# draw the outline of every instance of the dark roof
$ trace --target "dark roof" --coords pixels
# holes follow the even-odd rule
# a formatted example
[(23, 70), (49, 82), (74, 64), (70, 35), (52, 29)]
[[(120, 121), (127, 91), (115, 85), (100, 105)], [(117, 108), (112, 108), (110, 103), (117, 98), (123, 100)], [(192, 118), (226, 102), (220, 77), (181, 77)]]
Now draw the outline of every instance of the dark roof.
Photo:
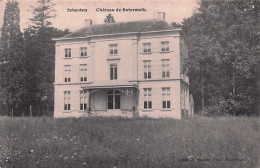
[(93, 25), (87, 28), (87, 27), (80, 29), (70, 34), (63, 37), (64, 38), (79, 37), (83, 37), (92, 35), (109, 34), (121, 33), (134, 32), (145, 32), (150, 31), (165, 30), (169, 30), (173, 29), (167, 22), (163, 21), (150, 20), (147, 20), (143, 21), (123, 22), (109, 24)]

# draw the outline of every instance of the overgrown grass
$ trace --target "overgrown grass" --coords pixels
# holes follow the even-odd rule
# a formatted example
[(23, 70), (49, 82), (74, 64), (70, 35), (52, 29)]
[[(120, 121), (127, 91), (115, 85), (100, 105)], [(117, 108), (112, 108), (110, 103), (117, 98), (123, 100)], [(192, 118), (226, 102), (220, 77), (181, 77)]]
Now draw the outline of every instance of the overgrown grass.
[(185, 120), (157, 119), (140, 118), (136, 119), (114, 118), (83, 118), (75, 119), (71, 118), (67, 119), (39, 118), (0, 118), (0, 167), (22, 167), (26, 168), (33, 167), (48, 167), (52, 168), (67, 167), (95, 167), (100, 168), (104, 167), (129, 168), (135, 167), (139, 168), (152, 167), (160, 168), (185, 167), (199, 168), (206, 167), (212, 168), (237, 167), (243, 168), (248, 167), (256, 168), (259, 163), (260, 152), (259, 147), (260, 137), (259, 132), (260, 118), (245, 118), (194, 118)]

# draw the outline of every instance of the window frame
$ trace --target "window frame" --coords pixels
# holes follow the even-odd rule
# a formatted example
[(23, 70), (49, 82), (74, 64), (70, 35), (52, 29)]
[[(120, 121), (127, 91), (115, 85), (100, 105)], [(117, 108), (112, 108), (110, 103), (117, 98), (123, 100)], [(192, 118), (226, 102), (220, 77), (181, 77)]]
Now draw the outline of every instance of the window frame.
[(143, 93), (144, 91), (143, 95), (144, 97), (143, 98), (144, 102), (143, 106), (144, 110), (151, 110), (152, 108), (152, 88), (143, 88)]
[(66, 83), (70, 83), (71, 81), (71, 76), (70, 78), (71, 70), (71, 65), (64, 65), (64, 82)]
[(112, 63), (109, 65), (109, 69), (110, 77), (109, 75), (110, 80), (117, 80), (118, 78), (118, 64), (114, 63)]
[(162, 109), (168, 110), (166, 109), (171, 109), (171, 92), (170, 94), (171, 88), (169, 87), (162, 87)]
[(144, 79), (152, 79), (151, 64), (151, 60), (143, 60), (144, 75)]
[(80, 47), (80, 56), (81, 58), (86, 57), (88, 56), (87, 51), (87, 47)]
[(80, 64), (79, 67), (79, 73), (80, 79), (79, 77), (80, 82), (86, 82), (87, 80), (87, 64)]
[(169, 43), (169, 41), (161, 41), (161, 51), (159, 51), (163, 53), (170, 52)]
[(64, 104), (63, 102), (64, 106), (63, 110), (66, 111), (70, 111), (71, 110), (70, 97), (71, 92), (69, 91), (64, 91), (64, 100), (63, 98), (64, 102)]
[(166, 79), (169, 78), (170, 78), (170, 59), (161, 59), (162, 65), (162, 78)]
[[(146, 42), (141, 44), (143, 44), (143, 54), (148, 54), (152, 53), (151, 42)], [(150, 51), (149, 52), (149, 50), (150, 50)]]
[[(109, 44), (109, 55), (112, 56), (117, 56), (118, 54), (118, 44), (116, 43), (112, 44)], [(111, 51), (112, 51), (112, 52), (111, 53)]]
[(81, 90), (80, 93), (80, 99), (79, 103), (80, 105), (79, 110), (82, 111), (87, 110), (88, 104), (87, 99), (88, 101), (87, 96), (88, 98), (87, 91), (85, 90)]
[(65, 48), (64, 51), (64, 58), (71, 58), (71, 48)]

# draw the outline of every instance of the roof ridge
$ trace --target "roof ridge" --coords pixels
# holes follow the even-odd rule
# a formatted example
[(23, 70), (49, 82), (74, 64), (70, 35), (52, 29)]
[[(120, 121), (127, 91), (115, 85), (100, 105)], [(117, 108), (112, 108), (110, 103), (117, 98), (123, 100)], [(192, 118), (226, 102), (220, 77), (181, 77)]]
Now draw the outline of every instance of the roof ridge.
[(65, 38), (68, 37), (83, 37), (89, 35), (108, 34), (124, 33), (131, 32), (135, 32), (142, 31), (146, 32), (149, 31), (164, 30), (168, 30), (172, 27), (165, 21), (163, 20), (159, 20), (151, 19), (149, 20), (143, 20), (135, 21), (121, 22), (106, 24), (107, 23), (103, 24), (92, 25), (89, 27), (84, 27), (68, 35), (64, 36)]

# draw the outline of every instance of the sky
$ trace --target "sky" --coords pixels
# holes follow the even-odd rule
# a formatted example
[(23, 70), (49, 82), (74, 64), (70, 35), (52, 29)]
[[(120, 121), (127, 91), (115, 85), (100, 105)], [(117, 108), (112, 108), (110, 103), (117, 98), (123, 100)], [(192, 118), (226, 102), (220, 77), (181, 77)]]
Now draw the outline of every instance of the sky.
[[(51, 20), (53, 26), (63, 30), (67, 28), (72, 31), (74, 31), (83, 27), (84, 27), (84, 19), (92, 19), (94, 22), (94, 24), (103, 24), (106, 15), (110, 13), (114, 16), (116, 22), (122, 22), (143, 20), (156, 19), (157, 17), (157, 12), (165, 12), (165, 20), (169, 23), (174, 21), (180, 23), (184, 20), (182, 19), (192, 16), (193, 12), (198, 8), (198, 0), (130, 0), (126, 1), (118, 0), (99, 0), (95, 1), (91, 0), (52, 0), (55, 5), (54, 7), (56, 16), (57, 17)], [(37, 6), (37, 0), (18, 0), (20, 9), (20, 22), (21, 32), (25, 28), (32, 24), (30, 20), (28, 19), (33, 17), (30, 11), (31, 6)], [(3, 18), (5, 6), (7, 0), (0, 0), (0, 27), (2, 27), (3, 22)], [(131, 11), (124, 12), (123, 8), (137, 9), (144, 8), (146, 11), (136, 12), (129, 12)], [(67, 9), (84, 9), (84, 12), (71, 12)], [(110, 12), (98, 10), (103, 8), (108, 9), (115, 10)], [(122, 11), (116, 11), (118, 7)]]

